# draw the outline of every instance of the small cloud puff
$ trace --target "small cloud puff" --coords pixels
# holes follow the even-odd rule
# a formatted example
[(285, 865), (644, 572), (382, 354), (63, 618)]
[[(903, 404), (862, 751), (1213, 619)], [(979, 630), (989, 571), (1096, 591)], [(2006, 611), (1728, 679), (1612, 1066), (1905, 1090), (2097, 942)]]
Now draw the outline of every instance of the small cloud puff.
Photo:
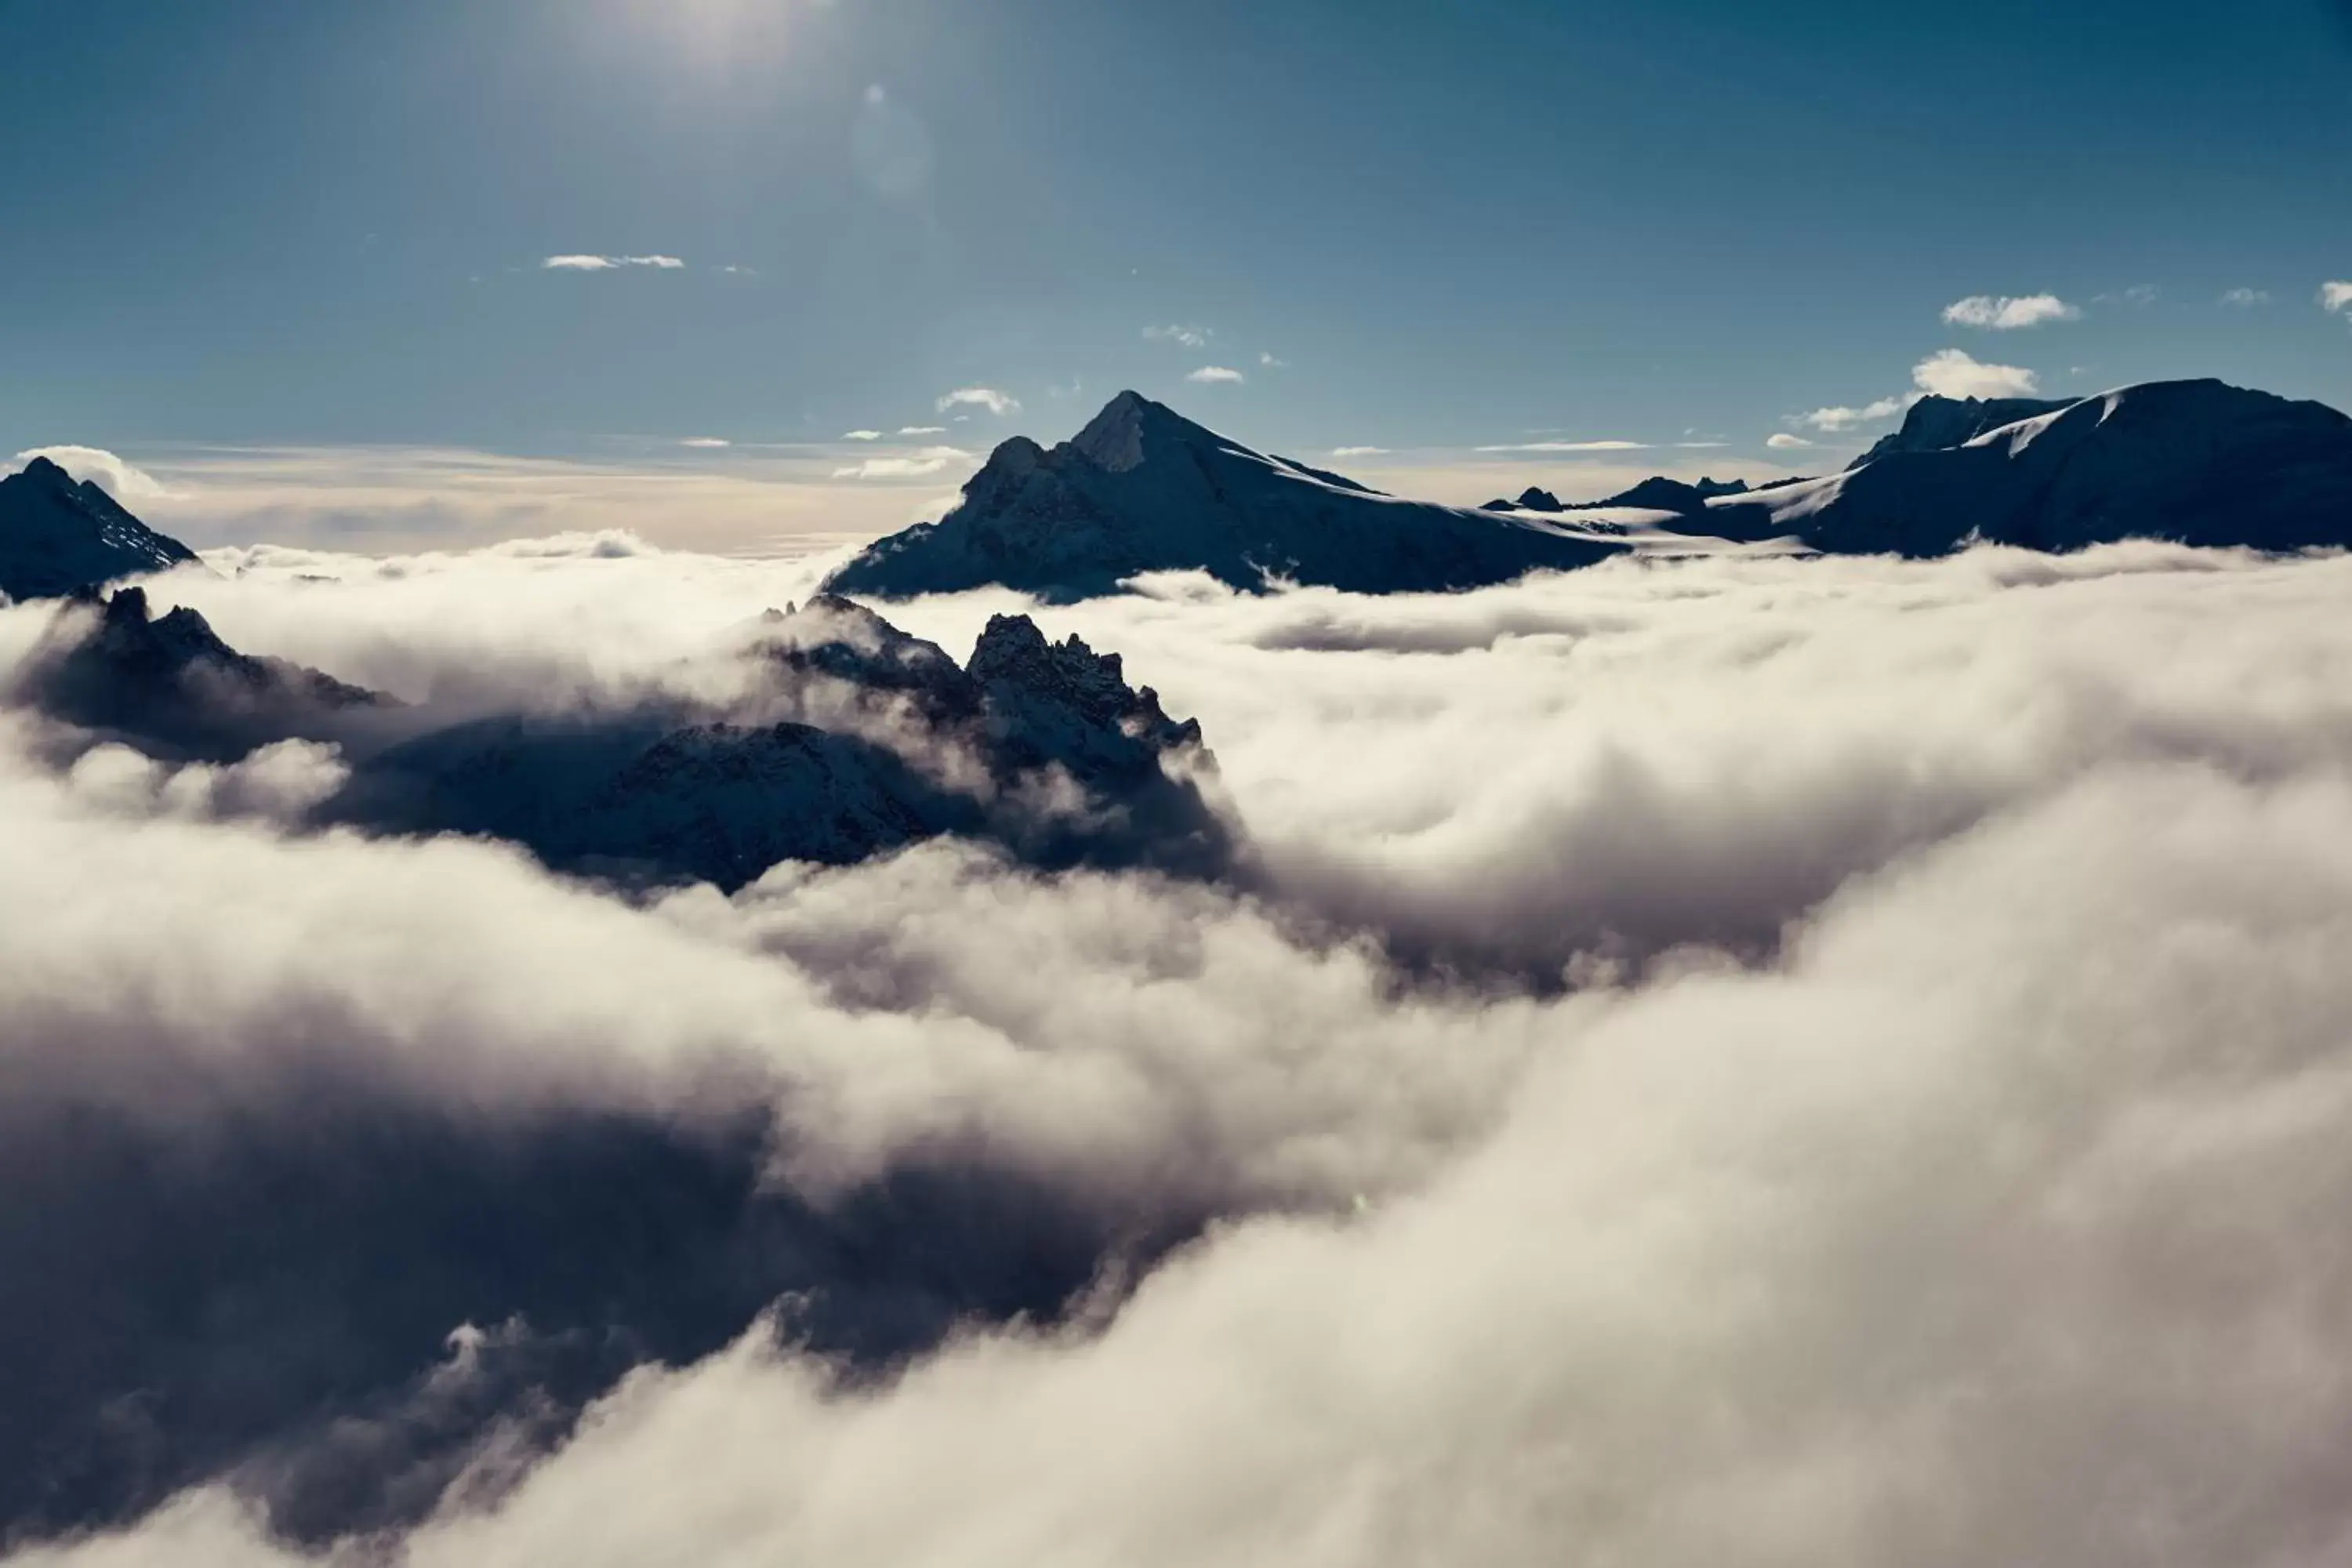
[(876, 429), (863, 428), (847, 431), (843, 434), (842, 439), (861, 442), (877, 441), (883, 438), (883, 432)]
[(2030, 328), (2048, 322), (2079, 320), (2082, 310), (2048, 292), (2022, 297), (1972, 296), (1954, 302), (1944, 310), (1941, 317), (1946, 323), (1997, 331), (2011, 331)]
[(685, 437), (678, 442), (680, 446), (688, 448), (714, 450), (729, 448), (731, 445), (729, 439), (710, 437)]
[(2220, 303), (2225, 306), (2239, 308), (2252, 308), (2270, 303), (2271, 297), (2267, 291), (2245, 287), (2229, 289), (2220, 296)]
[(1202, 349), (1214, 333), (1213, 329), (1171, 324), (1147, 326), (1142, 331), (1142, 336), (1149, 341), (1171, 342), (1191, 349)]
[(1924, 393), (1957, 399), (2021, 397), (2033, 395), (2039, 389), (2038, 374), (2026, 368), (1980, 363), (1959, 349), (1947, 349), (1925, 358), (1914, 367), (1914, 384)]
[(1246, 378), (1240, 371), (1228, 367), (1217, 365), (1206, 365), (1193, 371), (1184, 379), (1192, 383), (1206, 384), (1227, 384), (1243, 383)]
[(1377, 446), (1345, 446), (1330, 449), (1329, 456), (1338, 458), (1366, 457), (1388, 454), (1391, 449)]
[(2323, 284), (2318, 294), (2318, 300), (2323, 310), (2331, 313), (2352, 311), (2352, 281), (2332, 280)]
[(1790, 450), (1811, 448), (1816, 443), (1788, 432), (1778, 432), (1769, 437), (1766, 442), (1768, 447), (1774, 450)]
[(1019, 410), (1022, 406), (1019, 400), (999, 390), (983, 386), (967, 386), (954, 390), (937, 400), (936, 407), (941, 414), (959, 406), (982, 407), (1000, 417)]

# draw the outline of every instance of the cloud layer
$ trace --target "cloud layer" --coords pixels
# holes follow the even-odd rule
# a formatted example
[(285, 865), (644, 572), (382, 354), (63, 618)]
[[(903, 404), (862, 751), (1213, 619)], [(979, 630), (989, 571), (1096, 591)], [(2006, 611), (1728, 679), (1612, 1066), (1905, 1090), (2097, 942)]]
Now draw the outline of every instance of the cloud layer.
[[(43, 919), (0, 922), (6, 1104), (26, 1127), (108, 1129), (81, 1160), (64, 1139), (0, 1142), (47, 1182), (0, 1186), (99, 1222), (182, 1192), (178, 1224), (120, 1229), (198, 1280), (238, 1282), (233, 1241), (271, 1190), (300, 1197), (259, 1231), (296, 1279), (409, 1279), (469, 1212), (564, 1289), (444, 1296), (373, 1358), (294, 1332), (337, 1321), (335, 1287), (238, 1363), (250, 1410), (312, 1363), (373, 1393), (205, 1450), (240, 1457), (106, 1535), (19, 1550), (21, 1563), (298, 1562), (273, 1527), (390, 1521), (409, 1561), (1306, 1563), (1606, 1561), (1626, 1564), (2054, 1562), (2326, 1562), (2352, 1541), (2339, 1459), (2352, 1431), (2352, 1252), (2335, 1221), (2352, 1194), (2352, 981), (2336, 957), (2352, 936), (2352, 566), (2128, 543), (2062, 559), (1983, 549), (1949, 560), (1625, 562), (1481, 594), (1377, 600), (1312, 591), (1249, 598), (1177, 576), (1126, 599), (1046, 610), (1202, 720), (1254, 868), (1222, 889), (1096, 873), (1040, 879), (951, 843), (844, 871), (782, 868), (730, 901), (705, 889), (635, 903), (551, 879), (498, 846), (289, 835), (272, 813), (316, 759), (275, 759), (272, 786), (160, 777), (117, 755), (63, 771), (21, 721), (0, 732), (0, 871)], [(698, 641), (806, 586), (784, 564), (595, 552), (587, 543), (388, 563), (256, 551), (236, 577), (166, 579), (237, 642), (400, 692), (590, 690), (699, 679)], [(162, 1264), (131, 1247), (45, 1285), (44, 1363), (104, 1342), (88, 1305), (155, 1299)], [(956, 652), (1009, 596), (979, 594), (892, 612)], [(89, 1439), (163, 1442), (185, 1407), (151, 1398)], [(882, 1376), (845, 1332), (895, 1322), (917, 1353)], [(0, 1195), (0, 1243), (28, 1256), (31, 1199)], [(633, 1342), (588, 1309), (627, 1279)], [(0, 658), (29, 645), (32, 611), (0, 613)], [(917, 1279), (848, 1266), (915, 1256), (940, 1266)]]

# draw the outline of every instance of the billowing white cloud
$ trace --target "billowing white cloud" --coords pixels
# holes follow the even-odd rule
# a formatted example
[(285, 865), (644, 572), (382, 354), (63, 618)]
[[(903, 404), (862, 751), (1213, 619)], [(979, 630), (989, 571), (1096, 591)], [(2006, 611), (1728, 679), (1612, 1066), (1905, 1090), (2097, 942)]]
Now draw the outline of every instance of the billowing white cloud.
[[(793, 1302), (719, 1352), (641, 1367), (548, 1456), (492, 1426), (478, 1456), (512, 1491), (454, 1484), (421, 1526), (348, 1546), (414, 1563), (707, 1562), (1390, 1565), (1588, 1560), (1636, 1568), (1724, 1563), (2135, 1563), (2333, 1562), (2352, 1524), (2337, 1478), (2352, 1415), (2340, 1283), (2351, 1272), (2352, 980), (2352, 564), (2139, 543), (2055, 556), (1617, 564), (1474, 594), (1367, 599), (1318, 591), (1243, 596), (1195, 581), (1036, 614), (1053, 634), (1081, 633), (1204, 721), (1233, 808), (1264, 847), (1250, 895), (1101, 872), (1035, 877), (948, 843), (855, 868), (785, 868), (740, 896), (607, 897), (479, 842), (373, 842), (165, 804), (169, 784), (111, 758), (76, 780), (0, 731), (0, 880), (43, 918), (0, 921), (0, 1085), (79, 1106), (75, 1126), (195, 1127), (209, 1150), (312, 1111), (321, 1081), (506, 1130), (565, 1118), (697, 1128), (749, 1114), (773, 1130), (773, 1185), (829, 1199), (912, 1151), (983, 1148), (1034, 1182), (1030, 1202), (1099, 1205), (1139, 1226), (1218, 1215), (1172, 1257), (1118, 1259), (1066, 1323), (972, 1324), (881, 1377), (801, 1350)], [(625, 558), (271, 558), (186, 589), (260, 652), (524, 673), (552, 687), (675, 678), (682, 626), (726, 626), (789, 588), (774, 563)], [(15, 1545), (17, 1568), (288, 1568), (319, 1559), (264, 1535), (252, 1468), (219, 1475), (121, 1530)], [(978, 594), (891, 610), (958, 650), (1012, 595)], [(273, 760), (298, 799), (318, 757)], [(336, 1266), (384, 1237), (333, 1236)]]
[(174, 498), (174, 492), (141, 467), (131, 464), (108, 449), (80, 445), (64, 444), (28, 448), (16, 454), (16, 463), (21, 467), (37, 458), (46, 458), (78, 480), (94, 482), (126, 508)]
[(587, 254), (549, 256), (541, 263), (543, 269), (593, 272), (620, 269), (626, 268), (645, 268), (661, 270), (675, 270), (686, 267), (682, 259), (668, 255), (610, 256)]
[(1018, 411), (1022, 405), (1018, 400), (1001, 391), (984, 386), (966, 386), (955, 390), (939, 398), (936, 405), (939, 412), (945, 413), (961, 406), (981, 407), (1000, 417)]
[(2331, 280), (2323, 284), (2319, 291), (2318, 300), (2322, 309), (2331, 313), (2352, 310), (2352, 281)]
[(1941, 318), (1948, 324), (2000, 331), (2021, 330), (2054, 321), (2067, 321), (2080, 319), (2081, 309), (2048, 292), (2022, 297), (1972, 296), (1954, 302), (1945, 309)]
[(1789, 432), (1776, 432), (1769, 436), (1765, 443), (1768, 447), (1774, 450), (1790, 450), (1811, 448), (1815, 443)]
[(1245, 379), (1242, 372), (1229, 367), (1215, 365), (1207, 365), (1193, 370), (1184, 378), (1189, 382), (1206, 384), (1228, 384), (1243, 383)]
[(1209, 328), (1180, 325), (1153, 325), (1143, 328), (1142, 335), (1146, 340), (1170, 342), (1195, 350), (1204, 348), (1214, 333)]
[(1922, 393), (1957, 399), (2024, 397), (2034, 395), (2039, 390), (2038, 375), (2029, 369), (1979, 362), (1960, 349), (1950, 348), (1930, 355), (1914, 367), (1914, 382)]

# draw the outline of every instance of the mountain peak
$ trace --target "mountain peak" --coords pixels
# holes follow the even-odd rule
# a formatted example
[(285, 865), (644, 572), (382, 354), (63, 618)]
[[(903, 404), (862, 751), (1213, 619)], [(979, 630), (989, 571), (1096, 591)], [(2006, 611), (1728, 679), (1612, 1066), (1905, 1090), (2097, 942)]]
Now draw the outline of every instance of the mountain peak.
[(1132, 390), (1123, 390), (1111, 399), (1068, 444), (1069, 448), (1108, 472), (1126, 472), (1142, 465), (1149, 455), (1148, 448), (1168, 440), (1186, 444), (1217, 440), (1213, 434), (1184, 418), (1170, 408)]

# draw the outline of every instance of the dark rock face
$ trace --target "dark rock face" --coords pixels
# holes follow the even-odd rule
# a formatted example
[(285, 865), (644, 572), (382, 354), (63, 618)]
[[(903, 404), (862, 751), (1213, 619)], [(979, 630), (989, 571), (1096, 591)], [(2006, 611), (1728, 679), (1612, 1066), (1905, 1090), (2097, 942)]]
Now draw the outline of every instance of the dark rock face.
[(93, 482), (79, 482), (47, 458), (35, 458), (22, 472), (0, 479), (0, 593), (14, 600), (62, 596), (126, 576), (162, 570), (195, 560), (195, 554), (180, 542), (148, 528)]
[(1704, 477), (1694, 484), (1654, 476), (1598, 504), (1606, 507), (1634, 507), (1691, 515), (1703, 514), (1708, 501), (1716, 497), (1748, 493), (1748, 486), (1742, 480), (1721, 482)]
[(838, 593), (901, 597), (1002, 584), (1056, 603), (1116, 592), (1123, 580), (1151, 570), (1202, 570), (1235, 587), (1255, 592), (1272, 577), (1366, 593), (1464, 589), (1509, 580), (1534, 569), (1579, 567), (1615, 552), (1614, 545), (1564, 534), (1534, 521), (1396, 500), (1326, 473), (1246, 449), (1132, 392), (1119, 394), (1076, 438), (1048, 450), (1022, 437), (1004, 442), (965, 489), (962, 503), (943, 518), (880, 541), (835, 574), (827, 587)]
[(1960, 446), (1991, 430), (2057, 411), (2069, 405), (2067, 400), (2012, 399), (1954, 399), (1933, 395), (1921, 398), (1907, 410), (1901, 428), (1883, 437), (1848, 467), (1855, 468), (1894, 453), (1939, 450)]
[(1128, 688), (1117, 655), (1096, 655), (1076, 637), (1053, 645), (1024, 616), (992, 620), (967, 668), (857, 605), (827, 595), (792, 614), (765, 616), (747, 650), (752, 695), (726, 709), (672, 700), (557, 714), (501, 714), (453, 723), (300, 666), (237, 653), (186, 607), (155, 618), (139, 588), (68, 605), (14, 695), (56, 718), (168, 760), (235, 761), (272, 742), (299, 738), (338, 744), (352, 773), (318, 818), (384, 833), (484, 835), (522, 844), (552, 868), (626, 881), (708, 880), (731, 892), (784, 859), (845, 865), (925, 838), (951, 834), (992, 840), (1034, 867), (1143, 866), (1186, 877), (1216, 875), (1233, 852), (1229, 835), (1191, 775), (1212, 768), (1196, 724), (1170, 721), (1150, 690)]
[(199, 613), (184, 606), (152, 618), (142, 589), (122, 587), (103, 601), (86, 590), (74, 597), (19, 678), (27, 697), (54, 716), (100, 733), (119, 734), (169, 760), (231, 761), (263, 744), (282, 739), (345, 740), (362, 732), (371, 718), (400, 706), (388, 699), (287, 661), (245, 656), (223, 642)]
[(2149, 384), (2051, 407), (2015, 422), (1979, 429), (2009, 407), (1930, 399), (1915, 407), (1905, 429), (1914, 443), (1974, 430), (1956, 445), (1921, 448), (1898, 444), (1838, 475), (1713, 502), (1686, 529), (1740, 540), (1793, 536), (1825, 552), (1933, 556), (1976, 540), (2060, 552), (2135, 537), (2278, 552), (2352, 544), (2352, 420), (2330, 408), (2205, 380)]

